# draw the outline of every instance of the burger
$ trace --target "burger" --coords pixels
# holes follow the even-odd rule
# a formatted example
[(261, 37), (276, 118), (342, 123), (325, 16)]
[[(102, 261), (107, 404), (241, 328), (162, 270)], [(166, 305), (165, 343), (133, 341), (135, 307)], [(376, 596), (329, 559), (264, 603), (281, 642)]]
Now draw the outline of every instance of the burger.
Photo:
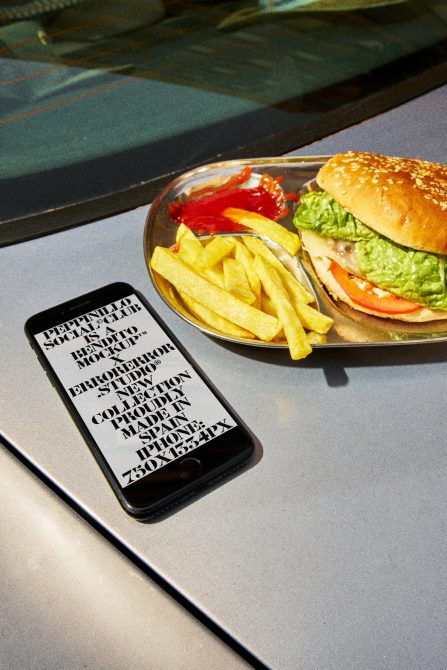
[(311, 191), (302, 196), (293, 219), (318, 278), (335, 300), (345, 302), (353, 309), (384, 318), (415, 322), (423, 322), (447, 318), (447, 166), (416, 159), (400, 158), (361, 152), (348, 152), (332, 156), (318, 172), (316, 181), (320, 190)]

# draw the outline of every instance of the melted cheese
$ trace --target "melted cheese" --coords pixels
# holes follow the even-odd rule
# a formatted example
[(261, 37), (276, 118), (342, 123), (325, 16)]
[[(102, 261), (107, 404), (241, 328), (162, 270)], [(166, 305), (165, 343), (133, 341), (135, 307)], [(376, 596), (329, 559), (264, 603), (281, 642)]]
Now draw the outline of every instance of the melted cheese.
[(331, 259), (338, 263), (341, 267), (354, 274), (361, 276), (357, 263), (355, 253), (355, 243), (323, 237), (312, 231), (304, 230), (300, 230), (301, 236), (304, 247), (309, 254), (314, 257), (327, 258)]

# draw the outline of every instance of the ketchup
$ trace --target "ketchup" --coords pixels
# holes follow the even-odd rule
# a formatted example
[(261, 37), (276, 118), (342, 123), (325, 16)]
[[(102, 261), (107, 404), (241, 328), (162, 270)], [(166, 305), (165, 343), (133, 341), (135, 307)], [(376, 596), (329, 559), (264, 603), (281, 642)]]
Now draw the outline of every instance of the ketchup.
[(294, 193), (284, 194), (280, 186), (282, 180), (281, 176), (275, 179), (268, 175), (262, 175), (258, 186), (250, 188), (238, 188), (250, 178), (252, 168), (246, 167), (240, 173), (230, 178), (223, 184), (217, 187), (205, 187), (192, 192), (184, 203), (179, 199), (168, 205), (168, 211), (171, 218), (178, 224), (183, 223), (195, 231), (213, 233), (218, 231), (233, 232), (245, 228), (223, 216), (222, 212), (229, 207), (241, 209), (257, 213), (277, 221), (288, 214), (289, 209), (286, 205), (287, 200), (299, 200), (298, 195)]

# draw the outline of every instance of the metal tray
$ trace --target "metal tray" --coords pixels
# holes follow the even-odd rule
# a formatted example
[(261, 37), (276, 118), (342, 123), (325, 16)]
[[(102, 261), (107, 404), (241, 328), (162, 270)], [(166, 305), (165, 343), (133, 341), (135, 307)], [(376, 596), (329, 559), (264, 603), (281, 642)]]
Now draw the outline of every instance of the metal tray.
[[(287, 342), (263, 342), (256, 339), (234, 338), (213, 329), (190, 314), (171, 285), (151, 270), (149, 262), (154, 249), (158, 245), (168, 247), (174, 244), (177, 227), (168, 216), (167, 205), (181, 194), (202, 183), (237, 174), (244, 166), (250, 166), (255, 173), (267, 173), (274, 177), (281, 176), (285, 192), (305, 192), (315, 187), (315, 177), (320, 167), (328, 160), (329, 156), (257, 158), (214, 163), (194, 169), (177, 178), (161, 192), (152, 205), (147, 217), (144, 233), (144, 251), (150, 277), (155, 288), (164, 301), (181, 317), (204, 333), (230, 342), (259, 347), (276, 348), (287, 348)], [(328, 334), (326, 343), (314, 344), (314, 348), (377, 346), (447, 341), (447, 320), (414, 324), (371, 316), (352, 309), (346, 304), (333, 300), (320, 283), (304, 253), (299, 258), (302, 267), (313, 288), (318, 308), (334, 319), (334, 324)], [(292, 223), (293, 212), (280, 222), (290, 230), (295, 230)]]

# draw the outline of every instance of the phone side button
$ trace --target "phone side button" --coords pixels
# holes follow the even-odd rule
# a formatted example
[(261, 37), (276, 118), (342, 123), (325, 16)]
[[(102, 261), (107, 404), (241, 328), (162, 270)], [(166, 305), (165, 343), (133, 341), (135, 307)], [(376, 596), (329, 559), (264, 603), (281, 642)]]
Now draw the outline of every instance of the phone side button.
[(180, 478), (186, 481), (190, 481), (198, 477), (202, 473), (203, 469), (202, 463), (199, 459), (195, 458), (188, 457), (179, 462), (180, 468)]

